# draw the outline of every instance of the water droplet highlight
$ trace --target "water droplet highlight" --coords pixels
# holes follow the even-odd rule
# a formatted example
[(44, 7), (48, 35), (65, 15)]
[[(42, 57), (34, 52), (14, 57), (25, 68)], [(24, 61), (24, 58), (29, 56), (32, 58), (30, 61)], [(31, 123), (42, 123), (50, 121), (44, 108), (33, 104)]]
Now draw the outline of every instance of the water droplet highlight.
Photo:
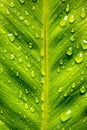
[(69, 23), (74, 23), (75, 21), (75, 16), (73, 14), (69, 19)]
[(72, 49), (72, 47), (69, 47), (67, 51), (67, 55), (71, 56), (73, 52)]

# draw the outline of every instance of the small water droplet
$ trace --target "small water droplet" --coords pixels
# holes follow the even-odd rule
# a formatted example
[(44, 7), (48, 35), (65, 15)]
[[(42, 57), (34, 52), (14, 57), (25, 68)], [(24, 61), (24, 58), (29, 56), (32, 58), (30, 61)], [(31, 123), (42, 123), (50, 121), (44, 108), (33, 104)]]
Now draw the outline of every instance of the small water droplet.
[(2, 109), (0, 112), (2, 115), (4, 113)]
[(12, 43), (15, 39), (15, 36), (12, 34), (8, 34), (9, 39)]
[(2, 51), (5, 53), (7, 53), (7, 50), (5, 49)]
[(44, 102), (44, 93), (42, 93), (41, 97), (41, 101)]
[(19, 0), (19, 2), (23, 4), (25, 1), (26, 0)]
[(22, 99), (26, 102), (27, 102), (27, 97), (24, 96)]
[(4, 73), (3, 72), (3, 68), (0, 68), (0, 74)]
[(30, 50), (33, 46), (33, 45), (30, 41), (29, 46)]
[(67, 51), (67, 55), (71, 56), (73, 52), (72, 49), (72, 47), (69, 47)]
[(70, 39), (73, 43), (75, 41), (75, 37), (72, 35), (70, 38)]
[(60, 93), (61, 93), (63, 88), (61, 86), (58, 91)]
[(71, 33), (74, 33), (75, 31), (75, 29), (73, 27), (71, 30)]
[(16, 76), (18, 77), (19, 76), (19, 72), (16, 72)]
[(65, 122), (71, 118), (71, 112), (73, 111), (69, 110), (65, 113), (60, 115), (62, 116), (60, 117), (62, 122)]
[(59, 69), (58, 67), (57, 72), (60, 73), (60, 68)]
[(75, 16), (73, 14), (69, 19), (70, 24), (71, 23), (74, 23), (75, 21)]
[(35, 6), (32, 6), (32, 11), (35, 11)]
[(29, 69), (31, 66), (29, 62), (27, 66)]
[(75, 62), (79, 64), (80, 63), (83, 61), (83, 53), (81, 52), (77, 54), (77, 56), (76, 54), (74, 58)]
[(34, 111), (36, 110), (32, 107), (30, 107), (31, 114), (32, 113), (36, 112)]
[(43, 85), (44, 83), (44, 77), (42, 77), (41, 82)]
[(38, 40), (39, 37), (38, 33), (37, 32), (35, 36)]
[(66, 12), (69, 12), (70, 10), (69, 4), (67, 4), (66, 8)]
[(28, 11), (25, 11), (26, 16), (30, 15), (29, 14)]
[(35, 101), (37, 105), (39, 102), (39, 100), (36, 96)]
[(9, 6), (10, 4), (10, 7), (14, 7), (15, 5), (15, 3), (14, 2), (10, 2)]
[(22, 97), (22, 93), (23, 94), (21, 90), (19, 94), (19, 99), (23, 98)]
[(31, 77), (34, 78), (35, 76), (35, 75), (34, 71), (31, 71)]
[(81, 75), (84, 75), (85, 71), (83, 70), (82, 69)]
[(87, 93), (86, 92), (86, 90), (84, 86), (83, 85), (80, 89), (80, 93), (83, 94)]
[(25, 93), (28, 94), (29, 93), (27, 89), (25, 89)]
[(22, 22), (24, 19), (24, 17), (23, 16), (19, 16), (19, 18)]
[(22, 58), (19, 58), (18, 61), (20, 63), (22, 63), (23, 59), (22, 61)]
[(80, 14), (80, 16), (83, 20), (86, 16), (86, 13), (84, 8), (82, 8), (82, 10)]
[(87, 40), (85, 38), (82, 43), (81, 44), (81, 45), (83, 49), (83, 50), (87, 50)]
[(25, 19), (27, 20), (24, 20), (24, 23), (29, 26), (30, 24), (29, 20)]
[(73, 82), (71, 86), (72, 86), (73, 90), (76, 86), (77, 85)]
[(25, 109), (27, 110), (29, 107), (27, 103), (25, 103)]
[(63, 65), (63, 60), (62, 58), (59, 62), (60, 65)]
[(10, 57), (11, 60), (14, 60), (15, 57), (14, 54), (11, 54)]

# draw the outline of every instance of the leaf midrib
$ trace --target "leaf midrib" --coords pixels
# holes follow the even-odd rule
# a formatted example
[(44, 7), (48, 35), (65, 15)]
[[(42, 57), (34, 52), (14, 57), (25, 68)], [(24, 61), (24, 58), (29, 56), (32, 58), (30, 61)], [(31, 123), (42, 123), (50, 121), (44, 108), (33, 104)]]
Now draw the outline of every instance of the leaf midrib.
[(43, 31), (44, 37), (43, 41), (44, 51), (44, 56), (43, 60), (44, 64), (44, 68), (43, 68), (45, 72), (44, 82), (43, 89), (44, 97), (44, 101), (42, 105), (44, 105), (44, 109), (42, 113), (42, 129), (40, 130), (47, 130), (47, 125), (48, 127), (47, 122), (48, 108), (48, 55), (47, 40), (47, 0), (44, 0), (44, 6), (43, 21)]

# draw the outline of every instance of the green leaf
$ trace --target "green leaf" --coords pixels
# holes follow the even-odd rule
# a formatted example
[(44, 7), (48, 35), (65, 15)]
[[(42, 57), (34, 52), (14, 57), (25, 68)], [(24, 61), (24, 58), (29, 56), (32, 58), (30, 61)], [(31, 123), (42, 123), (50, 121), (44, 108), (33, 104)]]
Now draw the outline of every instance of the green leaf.
[(77, 0), (35, 0), (1, 0), (0, 3), (0, 130), (87, 130), (87, 1), (85, 0), (75, 1)]

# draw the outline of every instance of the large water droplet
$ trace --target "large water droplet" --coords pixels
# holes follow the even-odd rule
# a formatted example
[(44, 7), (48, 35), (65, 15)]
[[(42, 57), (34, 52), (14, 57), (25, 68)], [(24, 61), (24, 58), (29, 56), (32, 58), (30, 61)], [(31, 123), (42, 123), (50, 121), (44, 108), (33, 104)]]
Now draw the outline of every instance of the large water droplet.
[(76, 54), (74, 58), (75, 62), (79, 64), (80, 63), (83, 61), (83, 53), (81, 52), (77, 54), (77, 56)]
[(86, 13), (84, 8), (82, 8), (82, 10), (80, 14), (80, 16), (83, 20), (86, 16)]
[(80, 93), (83, 94), (87, 93), (86, 92), (86, 90), (84, 86), (83, 85), (80, 89)]
[(73, 47), (69, 47), (67, 51), (67, 55), (70, 55), (68, 56), (72, 55), (72, 51), (73, 53), (72, 48)]
[(60, 21), (60, 26), (64, 27), (64, 25), (65, 27), (67, 22), (68, 16), (65, 16), (64, 19), (62, 19), (61, 23)]
[(69, 19), (70, 24), (71, 23), (74, 23), (75, 21), (75, 16), (73, 14)]
[(26, 1), (24, 0), (19, 0), (21, 4), (22, 2), (22, 4)]
[(87, 40), (85, 38), (82, 43), (81, 44), (81, 45), (84, 51), (85, 50), (87, 49)]
[(8, 34), (9, 39), (12, 43), (15, 39), (15, 36), (12, 34)]
[(71, 117), (71, 112), (73, 111), (69, 110), (65, 113), (60, 115), (62, 116), (60, 117), (62, 122), (64, 122), (70, 119)]

